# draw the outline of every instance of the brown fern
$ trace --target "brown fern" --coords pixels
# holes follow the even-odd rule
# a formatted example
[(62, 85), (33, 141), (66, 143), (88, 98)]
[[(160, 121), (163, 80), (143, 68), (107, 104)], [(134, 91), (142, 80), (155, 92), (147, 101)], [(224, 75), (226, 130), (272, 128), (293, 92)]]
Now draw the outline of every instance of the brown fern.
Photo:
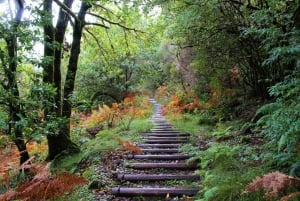
[(12, 190), (0, 196), (0, 201), (13, 200), (17, 199), (20, 200), (33, 201), (40, 200), (40, 201), (49, 199), (54, 198), (67, 192), (72, 192), (75, 186), (82, 185), (86, 183), (86, 181), (77, 175), (66, 173), (59, 175), (55, 178), (51, 178), (49, 171), (49, 164), (45, 165), (47, 166), (37, 167), (40, 171), (32, 180), (22, 183), (16, 190)]
[(297, 197), (300, 198), (300, 192), (296, 192), (292, 193), (286, 196), (282, 197), (280, 201), (288, 201), (292, 199)]
[(263, 175), (263, 177), (257, 177), (247, 186), (245, 191), (244, 192), (244, 193), (248, 193), (260, 190), (265, 190), (265, 195), (263, 196), (267, 199), (271, 199), (274, 198), (278, 199), (279, 197), (279, 193), (284, 191), (288, 186), (292, 186), (298, 188), (300, 187), (300, 179), (298, 178), (292, 177), (277, 171), (267, 174)]
[(115, 137), (115, 138), (123, 151), (129, 151), (133, 153), (140, 154), (144, 153), (143, 152), (140, 147), (139, 147), (135, 145), (129, 141), (127, 140), (123, 140), (117, 137)]

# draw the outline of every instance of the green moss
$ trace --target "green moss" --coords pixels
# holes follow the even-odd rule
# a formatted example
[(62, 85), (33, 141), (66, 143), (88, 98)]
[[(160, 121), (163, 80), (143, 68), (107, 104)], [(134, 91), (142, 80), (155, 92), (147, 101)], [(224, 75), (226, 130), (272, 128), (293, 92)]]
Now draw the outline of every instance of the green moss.
[(51, 166), (51, 170), (52, 172), (56, 172), (58, 170), (61, 172), (67, 172), (74, 173), (76, 170), (79, 163), (86, 157), (86, 153), (85, 152), (81, 152), (79, 153), (78, 153), (70, 155), (57, 158), (56, 159), (52, 161)]

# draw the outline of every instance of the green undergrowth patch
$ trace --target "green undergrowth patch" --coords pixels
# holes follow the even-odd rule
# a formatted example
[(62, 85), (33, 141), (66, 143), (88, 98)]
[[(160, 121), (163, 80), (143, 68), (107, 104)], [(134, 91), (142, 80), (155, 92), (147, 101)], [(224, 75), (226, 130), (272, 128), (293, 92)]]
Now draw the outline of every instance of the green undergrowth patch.
[(240, 134), (244, 123), (240, 121), (222, 121), (222, 119), (211, 121), (205, 121), (206, 115), (196, 114), (185, 114), (175, 119), (171, 119), (172, 124), (181, 131), (189, 132), (193, 136), (190, 142), (181, 147), (181, 152), (193, 155), (188, 162), (198, 164), (198, 169), (194, 172), (202, 177), (201, 181), (195, 184), (201, 189), (197, 195), (196, 200), (201, 201), (219, 201), (223, 200), (230, 201), (237, 201), (264, 200), (261, 192), (257, 192), (248, 194), (244, 193), (246, 187), (255, 177), (260, 176), (268, 172), (268, 167), (263, 165), (263, 159), (259, 156), (267, 150), (263, 147), (264, 141), (260, 134), (248, 133)]
[(133, 142), (134, 142), (140, 138), (140, 134), (145, 131), (150, 130), (153, 126), (151, 122), (147, 119), (135, 119), (131, 124), (131, 129), (127, 131), (123, 131), (123, 130), (119, 128), (107, 129), (101, 131), (97, 134), (95, 139), (92, 140), (86, 144), (87, 150), (88, 150), (92, 153), (98, 152), (104, 150), (108, 150), (115, 149), (119, 147), (118, 140), (117, 142), (116, 138), (120, 138), (122, 140), (127, 140)]
[(168, 118), (170, 122), (174, 127), (180, 131), (185, 132), (187, 132), (193, 135), (199, 134), (199, 132), (203, 129), (209, 129), (210, 127), (210, 125), (205, 125), (201, 126), (199, 125), (199, 121), (201, 118), (201, 116), (195, 114), (185, 113), (187, 114), (183, 114), (178, 117), (174, 118)]
[[(99, 131), (97, 135), (93, 138), (92, 138), (81, 144), (80, 149), (81, 147), (81, 152), (77, 154), (70, 155), (61, 159), (57, 159), (54, 163), (56, 169), (65, 170), (69, 172), (74, 172), (76, 169), (78, 164), (82, 161), (87, 157), (91, 157), (92, 156), (97, 155), (102, 152), (115, 150), (121, 146), (118, 143), (117, 138), (128, 141), (134, 142), (140, 138), (140, 134), (145, 131), (150, 130), (153, 126), (149, 119), (134, 119), (131, 125), (131, 130), (125, 131), (118, 127), (114, 128), (106, 129)], [(87, 136), (84, 133), (83, 136)]]
[[(99, 173), (99, 163), (104, 160), (108, 153), (112, 153), (120, 148), (120, 145), (118, 143), (118, 139), (121, 139), (123, 141), (135, 142), (140, 138), (140, 134), (145, 131), (150, 130), (153, 126), (151, 122), (148, 118), (139, 119), (137, 118), (132, 121), (132, 122), (129, 130), (124, 131), (121, 127), (110, 128), (106, 128), (98, 132), (94, 137), (90, 137), (87, 141), (86, 137), (87, 135), (84, 129), (80, 129), (82, 133), (76, 133), (77, 140), (81, 135), (86, 139), (80, 144), (81, 152), (77, 154), (70, 155), (66, 157), (56, 159), (52, 164), (52, 168), (51, 168), (53, 172), (68, 172), (75, 173), (80, 175), (87, 180), (87, 184), (79, 187), (72, 193), (61, 196), (56, 200), (95, 200), (92, 191), (88, 188), (93, 188), (93, 183), (97, 182), (97, 186), (102, 185), (106, 186), (111, 185), (111, 173)], [(101, 164), (100, 166), (105, 166), (105, 164)], [(75, 131), (78, 132), (78, 129)]]
[(57, 197), (56, 197), (53, 199), (47, 201), (73, 201), (77, 200), (84, 201), (90, 201), (95, 200), (94, 194), (88, 189), (88, 185), (82, 185), (84, 186), (79, 186), (75, 188), (72, 192), (65, 193), (64, 195)]

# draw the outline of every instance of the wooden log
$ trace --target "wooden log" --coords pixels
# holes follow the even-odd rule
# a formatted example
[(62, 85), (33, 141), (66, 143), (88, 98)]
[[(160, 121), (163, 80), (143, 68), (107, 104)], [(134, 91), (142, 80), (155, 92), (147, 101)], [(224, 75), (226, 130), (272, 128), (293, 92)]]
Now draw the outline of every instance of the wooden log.
[(184, 136), (171, 136), (167, 137), (159, 136), (160, 137), (154, 136), (153, 137), (151, 136), (146, 138), (148, 139), (146, 140), (188, 140), (188, 137)]
[(179, 151), (179, 149), (177, 148), (153, 148), (145, 149), (143, 148), (140, 150), (144, 152), (142, 153), (178, 153)]
[(167, 137), (178, 136), (182, 137), (186, 136), (184, 137), (188, 137), (191, 135), (187, 133), (153, 133), (149, 132), (151, 133), (145, 133), (146, 135), (150, 137), (151, 136), (163, 137)]
[(176, 131), (176, 129), (171, 126), (156, 126), (152, 129), (163, 130), (167, 130)]
[(195, 164), (177, 163), (129, 163), (124, 165), (127, 167), (128, 167), (136, 169), (147, 169), (160, 168), (171, 169), (184, 170), (188, 170), (197, 168), (197, 165)]
[(200, 180), (200, 175), (188, 174), (183, 175), (173, 174), (126, 174), (120, 173), (122, 174), (118, 174), (117, 177), (119, 180), (134, 181), (153, 181), (172, 180), (189, 180), (193, 181)]
[(154, 148), (178, 148), (182, 145), (180, 144), (138, 144), (137, 146), (141, 148), (151, 148), (149, 147)]
[(161, 130), (151, 130), (146, 132), (151, 133), (179, 133), (177, 134), (182, 133), (176, 130), (167, 130), (163, 129)]
[(152, 144), (165, 144), (170, 143), (172, 144), (177, 143), (175, 144), (180, 143), (184, 143), (188, 141), (189, 140), (175, 140), (170, 139), (166, 140), (145, 140), (145, 143)]
[(199, 190), (200, 189), (194, 188), (143, 188), (145, 187), (137, 188), (119, 187), (115, 187), (111, 189), (111, 193), (115, 195), (122, 196), (166, 196), (167, 194), (170, 196), (181, 196), (185, 195), (188, 196), (192, 196), (196, 194)]
[(124, 156), (126, 157), (124, 158), (129, 159), (141, 159), (158, 160), (185, 160), (189, 158), (190, 158), (190, 156), (186, 154), (173, 154), (155, 155), (148, 155), (142, 154), (144, 155), (132, 154), (128, 154)]

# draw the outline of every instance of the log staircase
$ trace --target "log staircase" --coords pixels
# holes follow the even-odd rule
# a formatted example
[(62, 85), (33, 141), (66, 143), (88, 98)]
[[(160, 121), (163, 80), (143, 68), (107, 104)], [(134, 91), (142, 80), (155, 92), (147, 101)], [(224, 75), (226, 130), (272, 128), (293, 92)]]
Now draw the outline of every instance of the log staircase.
[[(126, 171), (117, 174), (117, 178), (122, 185), (111, 188), (111, 192), (115, 197), (117, 201), (119, 197), (129, 197), (133, 200), (182, 200), (186, 197), (192, 197), (197, 193), (199, 189), (174, 182), (175, 181), (196, 181), (200, 179), (200, 176), (193, 173), (196, 168), (196, 164), (189, 164), (186, 162), (191, 156), (179, 152), (179, 149), (182, 144), (188, 142), (189, 138), (189, 133), (182, 133), (173, 128), (173, 127), (161, 114), (161, 105), (157, 103), (154, 99), (150, 99), (150, 102), (154, 105), (155, 111), (151, 118), (155, 127), (148, 132), (143, 133), (144, 138), (142, 139), (143, 143), (138, 145), (144, 153), (142, 154), (129, 154), (124, 156), (123, 163)], [(165, 182), (170, 185), (161, 185)]]

